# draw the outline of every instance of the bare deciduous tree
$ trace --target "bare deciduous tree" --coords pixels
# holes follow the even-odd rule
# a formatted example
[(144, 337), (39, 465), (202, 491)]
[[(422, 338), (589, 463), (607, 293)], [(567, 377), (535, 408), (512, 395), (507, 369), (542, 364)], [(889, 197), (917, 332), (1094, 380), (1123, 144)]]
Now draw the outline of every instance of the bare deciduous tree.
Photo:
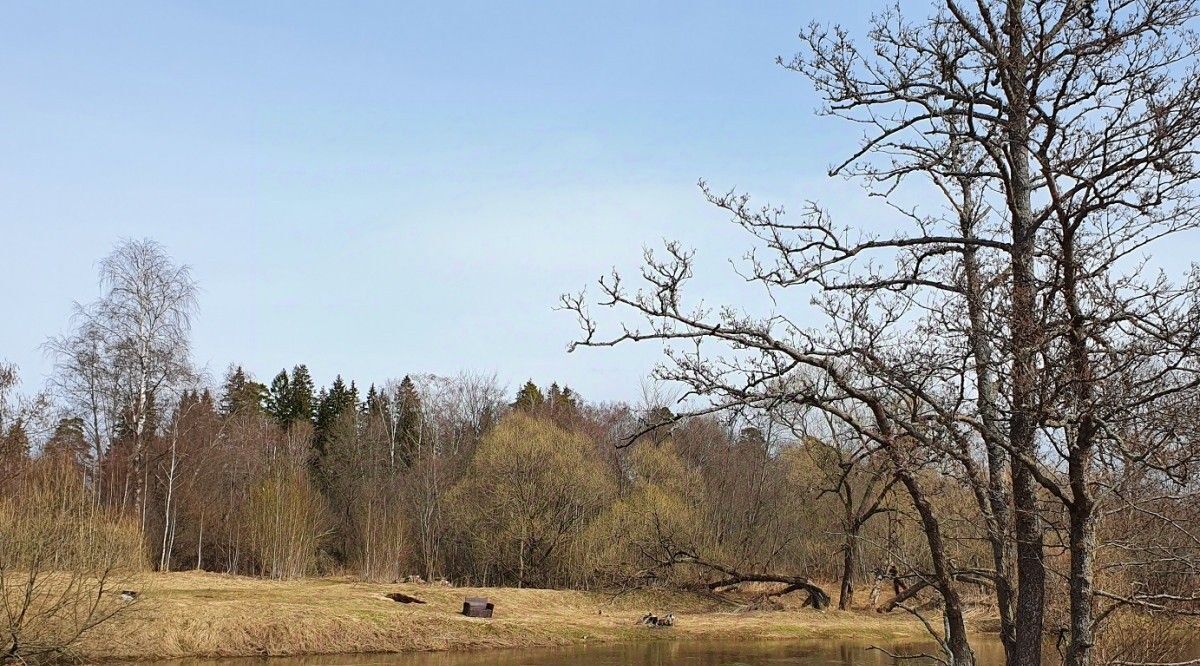
[(0, 662), (32, 663), (70, 657), (72, 647), (91, 630), (123, 611), (128, 605), (120, 596), (121, 589), (135, 589), (143, 563), (140, 533), (133, 521), (95, 504), (71, 466), (59, 459), (43, 459), (32, 462), (7, 484), (0, 484), (0, 633)]
[[(1162, 610), (1193, 603), (1191, 595), (1124, 596), (1096, 587), (1097, 529), (1120, 478), (1153, 476), (1162, 493), (1187, 493), (1193, 481), (1165, 471), (1188, 466), (1196, 448), (1168, 429), (1146, 436), (1146, 413), (1194, 401), (1198, 382), (1196, 280), (1150, 276), (1143, 254), (1163, 240), (1198, 229), (1195, 151), (1200, 134), (1200, 80), (1193, 23), (1199, 12), (1195, 1), (1086, 2), (1062, 0), (945, 0), (930, 18), (911, 22), (896, 8), (874, 17), (867, 48), (858, 48), (844, 30), (812, 26), (803, 33), (804, 50), (786, 66), (808, 77), (826, 102), (825, 112), (862, 126), (866, 141), (831, 172), (856, 176), (884, 197), (910, 185), (940, 194), (951, 214), (894, 207), (904, 228), (886, 235), (838, 226), (816, 206), (794, 220), (776, 206), (754, 207), (745, 194), (704, 192), (711, 203), (729, 212), (767, 254), (749, 254), (746, 275), (772, 292), (816, 288), (828, 326), (818, 331), (796, 326), (783, 311), (759, 316), (685, 305), (681, 289), (693, 272), (692, 255), (672, 243), (666, 261), (647, 254), (642, 291), (630, 292), (618, 274), (601, 281), (601, 302), (646, 320), (604, 338), (583, 297), (568, 296), (563, 304), (578, 314), (584, 333), (577, 346), (603, 346), (642, 340), (675, 342), (658, 374), (715, 401), (711, 409), (803, 407), (835, 416), (887, 453), (926, 530), (935, 585), (944, 597), (948, 621), (947, 652), (956, 665), (973, 660), (957, 617), (955, 579), (939, 518), (924, 486), (923, 468), (954, 472), (972, 487), (993, 548), (995, 584), (1009, 664), (1040, 664), (1047, 586), (1044, 532), (1066, 514), (1062, 541), (1070, 555), (1066, 662), (1076, 666), (1091, 663), (1100, 598)], [(1189, 529), (1177, 520), (1166, 531)]]
[(126, 499), (145, 521), (146, 450), (156, 398), (166, 399), (186, 385), (192, 374), (189, 358), (191, 319), (196, 307), (197, 287), (186, 265), (176, 265), (157, 242), (148, 240), (125, 240), (98, 264), (102, 296), (94, 303), (76, 306), (77, 330), (71, 335), (50, 341), (49, 349), (56, 354), (59, 376), (56, 383), (70, 404), (87, 416), (96, 453), (102, 453), (104, 437), (110, 437), (119, 426), (125, 428), (132, 439), (131, 463), (128, 475), (131, 497)]

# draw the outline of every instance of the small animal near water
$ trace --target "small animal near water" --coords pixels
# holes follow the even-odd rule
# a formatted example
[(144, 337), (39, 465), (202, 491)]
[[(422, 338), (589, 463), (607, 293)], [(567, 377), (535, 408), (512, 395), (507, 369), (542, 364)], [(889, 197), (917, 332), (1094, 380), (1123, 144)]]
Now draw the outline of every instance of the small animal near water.
[(648, 613), (642, 617), (640, 624), (653, 627), (671, 627), (674, 623), (674, 616), (671, 612), (663, 616), (657, 616), (651, 613)]

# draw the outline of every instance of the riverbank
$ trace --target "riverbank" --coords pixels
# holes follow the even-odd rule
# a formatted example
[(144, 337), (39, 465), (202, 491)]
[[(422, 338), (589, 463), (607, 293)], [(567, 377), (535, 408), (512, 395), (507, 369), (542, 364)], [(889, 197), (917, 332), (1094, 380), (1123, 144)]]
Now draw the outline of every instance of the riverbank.
[[(79, 646), (80, 656), (89, 661), (454, 650), (559, 646), (639, 640), (753, 640), (838, 638), (889, 641), (921, 640), (925, 630), (908, 615), (791, 608), (781, 611), (743, 611), (698, 595), (634, 592), (616, 596), (597, 592), (500, 588), (464, 588), (414, 584), (377, 584), (342, 578), (272, 581), (216, 574), (190, 572), (149, 575), (130, 611), (95, 629)], [(489, 620), (468, 618), (459, 614), (464, 596), (484, 596), (496, 604), (495, 617)], [(674, 613), (677, 623), (671, 628), (642, 628), (637, 620), (648, 611)], [(417, 598), (426, 603), (398, 603), (385, 595), (398, 592)]]

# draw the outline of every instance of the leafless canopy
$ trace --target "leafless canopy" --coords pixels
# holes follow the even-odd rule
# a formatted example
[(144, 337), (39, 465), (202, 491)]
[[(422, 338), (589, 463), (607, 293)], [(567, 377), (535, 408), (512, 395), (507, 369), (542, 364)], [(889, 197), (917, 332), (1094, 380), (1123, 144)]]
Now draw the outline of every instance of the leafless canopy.
[[(1121, 606), (1190, 612), (1197, 599), (1160, 589), (1165, 576), (1195, 575), (1195, 524), (1166, 514), (1165, 497), (1184, 503), (1198, 490), (1195, 476), (1200, 274), (1170, 276), (1151, 260), (1156, 247), (1197, 234), (1196, 149), (1200, 133), (1200, 79), (1194, 23), (1200, 13), (1194, 0), (943, 0), (928, 18), (913, 20), (893, 7), (874, 17), (865, 48), (842, 29), (812, 25), (801, 34), (802, 51), (782, 65), (807, 77), (825, 102), (823, 112), (863, 128), (863, 142), (829, 172), (857, 178), (894, 210), (892, 221), (858, 220), (839, 226), (828, 211), (810, 203), (799, 215), (700, 183), (704, 196), (750, 234), (741, 276), (770, 292), (777, 307), (756, 315), (734, 307), (689, 306), (683, 291), (695, 268), (691, 251), (669, 243), (663, 257), (647, 251), (639, 288), (616, 273), (599, 280), (599, 300), (567, 294), (562, 306), (577, 315), (582, 332), (573, 349), (653, 340), (667, 343), (658, 376), (710, 401), (704, 412), (726, 409), (807, 410), (838, 419), (889, 457), (927, 532), (932, 581), (944, 597), (949, 621), (946, 650), (957, 664), (973, 659), (956, 617), (955, 571), (947, 557), (943, 520), (928, 502), (927, 473), (954, 474), (974, 496), (989, 541), (1008, 663), (1039, 664), (1045, 613), (1047, 547), (1062, 547), (1069, 555), (1068, 663), (1090, 664), (1096, 628)], [(1157, 545), (1107, 538), (1113, 516), (1130, 514), (1163, 522)], [(812, 295), (825, 324), (801, 326), (782, 305)], [(605, 334), (596, 307), (624, 312), (619, 330)], [(906, 192), (941, 203), (915, 208), (899, 204)]]

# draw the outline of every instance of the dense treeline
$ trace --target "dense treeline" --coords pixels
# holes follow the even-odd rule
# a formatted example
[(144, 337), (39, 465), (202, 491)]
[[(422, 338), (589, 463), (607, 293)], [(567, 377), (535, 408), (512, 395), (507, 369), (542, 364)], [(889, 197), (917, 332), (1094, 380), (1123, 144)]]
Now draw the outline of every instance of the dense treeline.
[(413, 375), (366, 386), (340, 376), (320, 388), (302, 363), (262, 381), (238, 365), (213, 382), (194, 370), (188, 349), (195, 288), (189, 274), (152, 241), (125, 242), (101, 263), (102, 297), (77, 309), (72, 331), (47, 343), (57, 367), (47, 391), (18, 400), (15, 368), (5, 367), (0, 492), (11, 497), (22, 473), (52, 461), (97, 507), (139, 528), (148, 567), (159, 570), (197, 569), (279, 578), (346, 572), (388, 582), (412, 576), (486, 585), (609, 587), (718, 581), (729, 574), (707, 564), (744, 572), (782, 572), (829, 580), (870, 577), (904, 528), (887, 495), (890, 486), (877, 470), (859, 472), (876, 507), (852, 526), (842, 489), (851, 487), (835, 447), (772, 425), (694, 417), (643, 436), (631, 447), (627, 438), (655, 415), (670, 414), (664, 405), (592, 404), (567, 387), (526, 383), (514, 393), (490, 376), (466, 373), (453, 377)]
[[(675, 242), (651, 254), (633, 282), (616, 272), (598, 281), (598, 298), (568, 293), (561, 304), (581, 325), (574, 349), (652, 342), (665, 350), (655, 378), (686, 392), (685, 404), (593, 405), (566, 388), (526, 383), (513, 396), (493, 378), (411, 376), (366, 387), (340, 377), (319, 390), (303, 364), (261, 383), (239, 366), (213, 385), (193, 369), (188, 346), (196, 289), (189, 273), (152, 242), (125, 242), (100, 264), (101, 298), (76, 310), (72, 331), (47, 343), (58, 365), (45, 396), (14, 398), (15, 370), (0, 369), (0, 517), (9, 543), (39, 543), (23, 501), (30, 479), (53, 478), (89, 534), (135, 534), (149, 563), (160, 571), (188, 567), (280, 578), (346, 572), (386, 581), (413, 575), (483, 585), (603, 587), (682, 585), (719, 590), (745, 582), (775, 583), (777, 593), (803, 590), (818, 608), (833, 601), (819, 581), (840, 581), (839, 606), (861, 603), (855, 584), (874, 579), (868, 604), (920, 615), (948, 665), (975, 664), (968, 614), (981, 601), (994, 615), (1007, 666), (1039, 666), (1053, 645), (1070, 666), (1187, 663), (1162, 627), (1200, 613), (1200, 270), (1168, 272), (1146, 256), (1165, 242), (1200, 234), (1200, 45), (1197, 1), (948, 0), (915, 22), (894, 5), (875, 17), (861, 47), (840, 27), (808, 26), (796, 59), (781, 64), (807, 77), (829, 112), (864, 130), (863, 143), (832, 170), (856, 178), (894, 207), (900, 224), (885, 231), (838, 223), (814, 204), (795, 217), (735, 191), (701, 190), (749, 236), (740, 275), (772, 297), (765, 311), (690, 299), (695, 255)], [(15, 547), (0, 553), (45, 568), (44, 548)], [(912, 184), (928, 205), (913, 209), (895, 195)], [(806, 301), (818, 324), (787, 309)], [(62, 567), (94, 558), (65, 556)]]
[[(472, 584), (601, 587), (702, 580), (693, 572), (680, 581), (671, 560), (677, 551), (704, 552), (708, 558), (746, 569), (802, 571), (831, 581), (842, 575), (841, 506), (821, 481), (837, 473), (815, 449), (769, 438), (753, 426), (737, 429), (712, 418), (695, 418), (626, 449), (623, 435), (639, 427), (639, 410), (625, 405), (592, 405), (553, 383), (544, 391), (531, 381), (510, 397), (493, 377), (465, 374), (452, 378), (406, 377), (361, 391), (341, 378), (317, 390), (303, 364), (263, 384), (236, 366), (216, 388), (188, 388), (174, 401), (155, 400), (156, 423), (145, 442), (143, 488), (138, 490), (132, 438), (124, 426), (116, 428), (96, 460), (77, 415), (60, 417), (42, 448), (24, 446), (7, 462), (12, 470), (52, 457), (68, 461), (78, 488), (95, 494), (96, 503), (127, 515), (140, 525), (149, 566), (161, 570), (196, 569), (272, 577), (351, 573), (375, 580), (397, 580), (412, 575)], [(6, 441), (26, 438), (20, 421), (9, 427)], [(860, 579), (879, 558), (855, 559)], [(145, 505), (130, 504), (140, 494)]]
[[(378, 581), (447, 579), (460, 584), (622, 589), (638, 585), (721, 589), (744, 581), (776, 582), (775, 593), (800, 589), (817, 606), (904, 608), (938, 602), (925, 511), (937, 516), (943, 558), (956, 564), (955, 579), (980, 591), (995, 590), (989, 525), (976, 515), (980, 489), (953, 464), (908, 443), (910, 464), (831, 414), (792, 406), (705, 414), (673, 413), (665, 400), (651, 397), (636, 405), (590, 403), (569, 388), (528, 382), (512, 392), (491, 376), (465, 373), (449, 378), (415, 374), (366, 386), (340, 376), (320, 388), (302, 363), (262, 381), (236, 364), (214, 381), (193, 369), (188, 348), (195, 287), (186, 271), (152, 241), (125, 242), (101, 263), (102, 297), (76, 311), (72, 331), (47, 343), (57, 363), (46, 391), (21, 397), (15, 367), (0, 368), (0, 497), (7, 507), (25, 507), (30, 482), (78, 507), (94, 533), (122, 535), (102, 552), (120, 567), (102, 573), (123, 576), (137, 560), (158, 571), (192, 569), (276, 578), (347, 573)], [(1163, 556), (1166, 563), (1145, 577), (1121, 579), (1163, 595), (1195, 584), (1196, 576), (1166, 557), (1188, 552), (1196, 511), (1187, 497), (1164, 494), (1162, 481), (1141, 473), (1121, 480), (1129, 493), (1137, 487), (1154, 500), (1155, 515), (1176, 521), (1177, 534), (1140, 532), (1139, 507), (1109, 512), (1098, 528), (1108, 541)], [(1064, 574), (1071, 564), (1061, 549), (1047, 548), (1047, 566)], [(32, 567), (6, 560), (0, 570), (55, 568), (44, 561)], [(1102, 580), (1129, 575), (1117, 559)], [(921, 487), (916, 504), (904, 481)], [(9, 523), (9, 533), (34, 521)], [(7, 516), (33, 514), (11, 508)]]

